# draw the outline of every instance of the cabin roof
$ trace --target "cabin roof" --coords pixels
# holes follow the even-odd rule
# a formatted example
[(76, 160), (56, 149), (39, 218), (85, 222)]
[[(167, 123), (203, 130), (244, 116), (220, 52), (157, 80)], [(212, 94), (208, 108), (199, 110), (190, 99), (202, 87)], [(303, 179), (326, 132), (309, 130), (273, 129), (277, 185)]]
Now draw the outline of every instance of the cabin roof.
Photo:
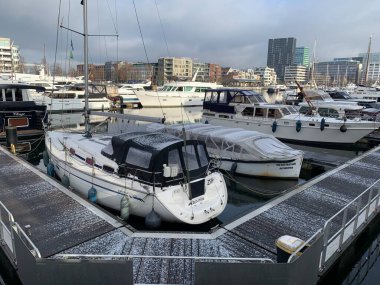
[(44, 87), (31, 85), (18, 83), (0, 83), (0, 89), (16, 89), (14, 88), (23, 89), (32, 89), (37, 91), (44, 92), (45, 90), (45, 88)]

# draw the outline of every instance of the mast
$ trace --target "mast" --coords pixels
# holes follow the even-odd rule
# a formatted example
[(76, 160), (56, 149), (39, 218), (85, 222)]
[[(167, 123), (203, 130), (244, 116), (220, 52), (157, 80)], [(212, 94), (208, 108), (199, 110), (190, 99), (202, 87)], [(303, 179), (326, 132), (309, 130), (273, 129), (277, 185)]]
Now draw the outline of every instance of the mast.
[(370, 57), (371, 47), (372, 35), (370, 35), (370, 38), (367, 52), (366, 63), (365, 71), (364, 84), (366, 84), (367, 86), (368, 81), (369, 65)]
[(84, 112), (85, 120), (85, 132), (84, 137), (90, 138), (91, 134), (89, 128), (89, 121), (88, 90), (88, 38), (87, 7), (87, 0), (82, 0), (81, 3), (83, 5), (83, 9), (84, 31), (84, 35), (83, 33), (84, 39), (84, 74), (85, 86), (84, 90), (85, 94), (84, 93), (85, 101), (85, 114)]
[(316, 50), (316, 40), (314, 41), (313, 56), (313, 60), (311, 70), (311, 81), (310, 79), (312, 87), (316, 87), (315, 79), (314, 74), (315, 76), (315, 66)]

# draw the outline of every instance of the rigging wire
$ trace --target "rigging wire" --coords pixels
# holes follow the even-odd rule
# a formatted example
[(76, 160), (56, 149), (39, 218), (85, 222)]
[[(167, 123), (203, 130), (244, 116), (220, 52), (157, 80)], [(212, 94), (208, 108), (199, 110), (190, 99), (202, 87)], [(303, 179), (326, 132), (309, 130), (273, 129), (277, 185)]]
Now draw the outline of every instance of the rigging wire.
[(159, 20), (161, 29), (163, 36), (166, 46), (167, 51), (167, 55), (170, 56), (169, 48), (168, 45), (166, 37), (166, 35), (163, 25), (159, 10), (157, 3), (157, 2), (158, 1), (154, 0), (156, 8), (157, 13)]
[[(148, 57), (147, 50), (145, 44), (144, 38), (143, 36), (141, 27), (138, 15), (137, 10), (135, 3), (135, 0), (132, 0), (136, 17), (137, 22), (141, 38), (145, 54), (148, 66), (149, 64), (150, 66), (150, 62)], [(161, 111), (164, 118), (165, 118), (165, 113), (164, 115), (163, 108), (157, 91), (157, 96)]]
[[(53, 80), (52, 84), (54, 87), (55, 80), (55, 73), (57, 57), (58, 46), (59, 30), (60, 25), (61, 9), (62, 0), (60, 0), (59, 3), (58, 15), (57, 20), (56, 38), (55, 47), (55, 53), (53, 67), (53, 72), (54, 70), (53, 76)], [(51, 95), (51, 107), (52, 105), (52, 100), (54, 89), (53, 87), (53, 89)], [(51, 117), (52, 108), (50, 108), (50, 114), (49, 114)], [(45, 113), (44, 120), (48, 112), (47, 110)], [(48, 126), (49, 128), (49, 123)]]

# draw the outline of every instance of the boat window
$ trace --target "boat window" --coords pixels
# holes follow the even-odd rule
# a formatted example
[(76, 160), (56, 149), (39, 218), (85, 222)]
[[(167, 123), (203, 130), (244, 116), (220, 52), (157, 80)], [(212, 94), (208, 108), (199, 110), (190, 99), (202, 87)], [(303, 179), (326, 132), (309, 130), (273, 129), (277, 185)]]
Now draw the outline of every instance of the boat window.
[(218, 92), (216, 91), (209, 91), (211, 92), (206, 92), (205, 98), (205, 102), (210, 102), (217, 103), (218, 97)]
[(13, 101), (12, 93), (12, 89), (5, 89), (5, 100), (8, 101)]
[(185, 165), (187, 165), (189, 171), (197, 169), (199, 166), (198, 167), (198, 162), (196, 156), (194, 145), (186, 145), (186, 147), (184, 146), (182, 147), (182, 151), (184, 155)]
[(221, 91), (219, 95), (219, 103), (227, 103), (227, 93), (225, 91)]
[(209, 88), (205, 87), (196, 87), (195, 90), (195, 92), (204, 92)]
[(107, 172), (112, 173), (114, 172), (114, 168), (111, 167), (106, 165), (103, 165), (103, 170)]
[(147, 169), (149, 168), (149, 166), (151, 159), (152, 153), (142, 150), (132, 147), (130, 147), (125, 162), (128, 164), (133, 165)]
[(183, 91), (183, 87), (181, 86), (177, 88), (176, 91), (178, 91), (182, 92)]
[(197, 148), (200, 161), (201, 166), (206, 166), (208, 163), (207, 155), (205, 150), (204, 146), (199, 144), (198, 146), (197, 144)]
[(174, 165), (178, 166), (178, 173), (183, 173), (181, 162), (178, 149), (174, 149), (170, 151), (169, 150), (168, 157), (168, 165), (170, 166), (174, 166)]
[(262, 108), (256, 108), (255, 112), (255, 116), (258, 117), (263, 117), (264, 115), (264, 109)]
[(244, 96), (242, 95), (236, 95), (232, 98), (231, 103), (244, 103)]
[(291, 112), (286, 108), (281, 108), (282, 113), (285, 115), (289, 115)]
[[(75, 97), (75, 93), (50, 93), (49, 96), (50, 98), (61, 99), (74, 99)], [(79, 95), (78, 98), (80, 98), (80, 96), (82, 96), (83, 99), (85, 95)]]
[(293, 114), (297, 114), (298, 112), (294, 107), (290, 106), (289, 106), (286, 108), (281, 109), (285, 115), (285, 111), (284, 110), (288, 111)]
[(23, 101), (22, 93), (22, 89), (18, 88), (16, 88), (15, 91), (15, 101)]
[(275, 118), (275, 113), (276, 115), (275, 111), (277, 110), (273, 109), (268, 109), (268, 118)]
[(242, 111), (242, 115), (245, 116), (253, 116), (253, 111), (254, 111), (253, 107), (248, 107), (246, 108)]
[(329, 117), (338, 118), (339, 117), (339, 113), (334, 109), (326, 108), (319, 108), (318, 110), (318, 114), (321, 116), (325, 117)]
[(187, 92), (191, 92), (193, 88), (192, 86), (184, 86), (184, 91)]
[(311, 112), (311, 108), (307, 106), (303, 106), (299, 109), (299, 113), (304, 114), (310, 114)]

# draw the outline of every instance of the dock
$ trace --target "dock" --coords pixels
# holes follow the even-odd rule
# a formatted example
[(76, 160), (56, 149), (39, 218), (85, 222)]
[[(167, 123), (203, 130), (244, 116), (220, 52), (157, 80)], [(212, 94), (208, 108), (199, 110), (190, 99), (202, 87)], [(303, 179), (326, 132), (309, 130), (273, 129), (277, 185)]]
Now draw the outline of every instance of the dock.
[[(134, 230), (125, 222), (109, 214), (99, 207), (78, 196), (28, 163), (0, 148), (0, 208), (1, 214), (0, 235), (3, 251), (16, 271), (19, 278), (24, 284), (251, 284), (315, 284), (341, 258), (343, 253), (370, 224), (380, 211), (380, 147), (375, 148), (303, 184), (294, 190), (278, 198), (228, 224), (222, 224), (206, 232), (143, 232)], [(295, 236), (305, 241), (306, 246), (293, 253), (286, 262), (277, 263), (276, 239), (284, 235)]]

